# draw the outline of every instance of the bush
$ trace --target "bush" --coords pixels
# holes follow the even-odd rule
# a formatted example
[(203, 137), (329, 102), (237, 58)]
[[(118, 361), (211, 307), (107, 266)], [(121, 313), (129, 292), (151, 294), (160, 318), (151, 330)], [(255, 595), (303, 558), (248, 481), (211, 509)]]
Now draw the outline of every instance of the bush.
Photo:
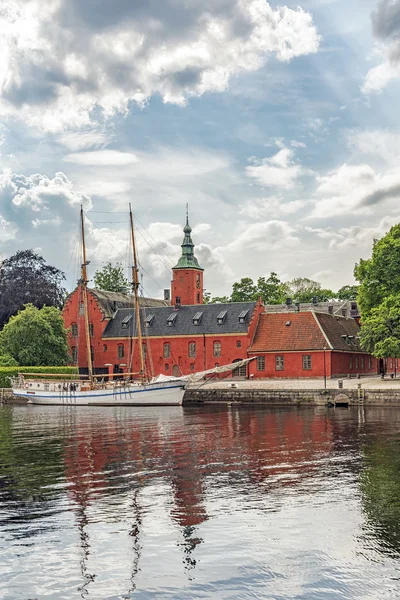
[(77, 368), (73, 367), (19, 367), (11, 366), (9, 367), (0, 367), (0, 388), (7, 388), (11, 387), (10, 378), (18, 376), (18, 373), (58, 374), (62, 377), (69, 374), (78, 374)]
[(5, 367), (18, 366), (18, 364), (16, 360), (11, 356), (6, 354), (1, 354), (1, 351), (0, 353), (0, 367)]

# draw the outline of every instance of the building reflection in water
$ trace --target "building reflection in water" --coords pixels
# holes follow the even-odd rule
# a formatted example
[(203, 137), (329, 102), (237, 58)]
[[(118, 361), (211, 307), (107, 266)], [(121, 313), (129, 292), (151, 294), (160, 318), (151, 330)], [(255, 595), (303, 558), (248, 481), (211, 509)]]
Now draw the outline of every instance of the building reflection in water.
[(256, 488), (265, 493), (286, 487), (300, 485), (302, 481), (313, 476), (320, 467), (320, 458), (328, 454), (332, 447), (332, 424), (326, 412), (319, 414), (312, 411), (275, 411), (224, 409), (203, 412), (200, 416), (196, 410), (176, 411), (173, 418), (164, 419), (162, 414), (153, 419), (126, 419), (124, 413), (116, 410), (106, 424), (100, 425), (95, 421), (76, 421), (70, 429), (70, 435), (65, 448), (65, 471), (69, 486), (69, 492), (77, 506), (76, 513), (83, 557), (81, 565), (84, 582), (81, 590), (84, 594), (97, 575), (89, 571), (88, 564), (91, 548), (87, 527), (90, 520), (90, 507), (104, 497), (116, 496), (117, 502), (107, 503), (107, 518), (116, 519), (121, 502), (127, 497), (131, 498), (126, 532), (132, 540), (131, 585), (130, 593), (135, 590), (135, 579), (139, 570), (142, 550), (141, 533), (143, 522), (141, 511), (141, 492), (149, 486), (161, 482), (170, 486), (172, 501), (169, 518), (181, 529), (176, 543), (183, 555), (183, 563), (189, 578), (193, 577), (198, 558), (197, 549), (202, 542), (201, 525), (209, 518), (206, 507), (207, 488), (229, 487), (236, 488), (231, 494), (241, 494), (245, 497)]

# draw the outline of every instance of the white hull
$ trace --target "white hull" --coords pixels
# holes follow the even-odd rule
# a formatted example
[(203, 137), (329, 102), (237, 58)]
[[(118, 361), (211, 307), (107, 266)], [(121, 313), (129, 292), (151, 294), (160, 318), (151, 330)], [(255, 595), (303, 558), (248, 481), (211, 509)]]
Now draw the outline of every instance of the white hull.
[(70, 391), (71, 390), (48, 391), (27, 389), (13, 388), (13, 395), (24, 398), (34, 404), (47, 405), (76, 406), (100, 406), (98, 405), (113, 406), (160, 406), (181, 405), (183, 400), (185, 390), (183, 384), (174, 382), (174, 383), (139, 385), (130, 385), (119, 387), (102, 389)]

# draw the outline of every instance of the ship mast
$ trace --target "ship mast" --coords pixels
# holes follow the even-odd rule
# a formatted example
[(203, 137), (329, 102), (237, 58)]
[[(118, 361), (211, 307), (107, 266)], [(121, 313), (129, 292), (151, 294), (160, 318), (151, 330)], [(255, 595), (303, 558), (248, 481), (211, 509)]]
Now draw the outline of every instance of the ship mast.
[(129, 204), (131, 237), (133, 252), (132, 282), (135, 305), (135, 318), (137, 329), (137, 334), (140, 363), (140, 373), (141, 381), (144, 382), (146, 378), (145, 369), (145, 362), (143, 350), (141, 325), (140, 316), (139, 293), (139, 288), (140, 284), (139, 279), (139, 271), (138, 267), (137, 254), (134, 231), (133, 219), (132, 215), (131, 204)]
[(89, 264), (86, 258), (85, 236), (84, 227), (84, 215), (82, 205), (81, 207), (80, 215), (81, 223), (82, 251), (81, 280), (81, 284), (82, 294), (84, 313), (85, 333), (87, 358), (89, 379), (92, 383), (93, 377), (93, 367), (92, 362), (90, 338), (89, 323), (88, 306), (87, 285), (88, 281), (87, 276), (87, 265)]

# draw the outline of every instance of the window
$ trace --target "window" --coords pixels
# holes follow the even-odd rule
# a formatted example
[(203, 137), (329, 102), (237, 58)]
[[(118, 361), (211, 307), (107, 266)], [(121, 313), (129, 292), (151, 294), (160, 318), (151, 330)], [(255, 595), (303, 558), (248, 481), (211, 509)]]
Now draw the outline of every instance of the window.
[(347, 315), (347, 309), (345, 308), (344, 307), (341, 311), (343, 317), (346, 317)]
[(328, 313), (332, 315), (333, 315), (334, 308), (333, 305), (329, 305), (328, 308)]
[(312, 368), (312, 356), (310, 355), (303, 355), (302, 358), (302, 362), (303, 370), (311, 370)]
[(117, 354), (118, 358), (124, 358), (124, 346), (123, 344), (119, 344), (117, 348)]
[(145, 322), (146, 327), (150, 327), (152, 324), (154, 319), (154, 315), (152, 314), (151, 314), (147, 316)]
[(106, 344), (104, 344), (103, 347), (103, 351), (106, 352), (107, 350), (108, 349)]
[(83, 316), (85, 311), (84, 308), (84, 303), (81, 302), (79, 306), (79, 315), (82, 316)]
[(352, 369), (353, 369), (353, 359), (351, 356), (349, 359), (349, 368)]
[(225, 311), (221, 311), (217, 316), (217, 324), (220, 325), (224, 323), (227, 314), (227, 310), (223, 310)]
[(78, 361), (78, 350), (76, 346), (73, 346), (71, 350), (72, 357), (72, 361), (73, 363), (77, 363)]
[(168, 371), (169, 369), (169, 365), (167, 362), (165, 365), (165, 371)]
[(219, 367), (221, 365), (219, 363), (215, 363), (215, 367)]
[(196, 357), (196, 342), (189, 342), (188, 347), (188, 356), (192, 358)]
[(213, 356), (216, 357), (220, 357), (221, 355), (221, 342), (217, 341), (216, 340), (213, 344)]
[(261, 356), (257, 357), (257, 371), (264, 371), (265, 369), (265, 356)]
[(198, 325), (200, 324), (202, 319), (203, 313), (203, 311), (200, 311), (196, 313), (193, 318), (193, 325), (197, 326)]
[(243, 323), (242, 324), (246, 322), (246, 319), (249, 312), (249, 310), (244, 310), (242, 311), (241, 311), (238, 317), (239, 321), (239, 323)]
[(194, 363), (190, 363), (190, 370), (193, 371), (195, 367), (195, 364)]
[(181, 297), (178, 297), (177, 295), (175, 302), (178, 306), (179, 305), (181, 304)]
[(167, 326), (172, 326), (174, 323), (177, 317), (178, 312), (173, 312), (175, 313), (171, 313), (167, 319)]
[(390, 359), (390, 369), (394, 368), (393, 367), (393, 359)]
[(93, 337), (94, 335), (94, 327), (92, 323), (89, 323), (89, 333), (90, 337)]
[(358, 310), (357, 303), (355, 302), (351, 302), (351, 310), (356, 311)]
[(72, 323), (71, 328), (71, 333), (72, 337), (78, 337), (78, 327), (77, 323)]
[(90, 350), (91, 356), (91, 360), (93, 363), (94, 359), (94, 349), (91, 345)]
[(237, 340), (236, 345), (236, 347), (240, 348), (242, 345), (242, 344), (241, 340)]
[(170, 343), (164, 343), (163, 350), (163, 354), (164, 358), (170, 358), (171, 354), (171, 352)]
[(364, 369), (365, 367), (364, 357), (361, 357), (361, 368)]
[(368, 358), (368, 369), (370, 369), (371, 371), (372, 367), (372, 360), (370, 355)]
[(359, 367), (359, 361), (357, 356), (355, 360), (355, 366), (357, 370)]
[(275, 358), (275, 367), (277, 371), (283, 371), (284, 369), (284, 356), (282, 355), (276, 355)]
[(197, 293), (196, 296), (196, 303), (200, 303), (200, 293)]
[(48, 383), (44, 383), (44, 391), (50, 391), (50, 384)]
[(132, 314), (130, 315), (129, 315), (122, 320), (121, 325), (122, 328), (127, 329), (131, 320), (133, 316)]

